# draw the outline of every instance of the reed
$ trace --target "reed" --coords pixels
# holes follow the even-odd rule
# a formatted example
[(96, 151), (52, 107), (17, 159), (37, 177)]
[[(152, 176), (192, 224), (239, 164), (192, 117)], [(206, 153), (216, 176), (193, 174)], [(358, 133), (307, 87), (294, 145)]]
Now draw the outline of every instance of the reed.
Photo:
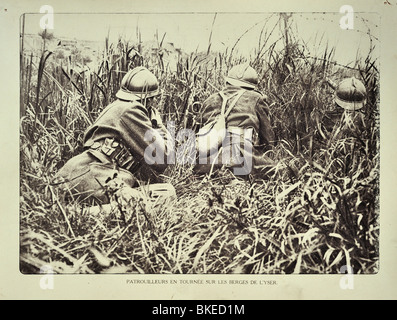
[[(44, 264), (51, 265), (57, 273), (258, 273), (266, 274), (287, 273), (338, 273), (342, 265), (350, 265), (355, 273), (376, 273), (379, 268), (379, 78), (378, 63), (371, 52), (364, 61), (358, 61), (355, 68), (340, 66), (333, 60), (334, 48), (324, 45), (324, 51), (312, 58), (288, 25), (288, 17), (280, 17), (280, 37), (277, 43), (269, 43), (270, 34), (277, 31), (277, 26), (264, 27), (252, 58), (239, 56), (233, 47), (221, 52), (212, 52), (211, 37), (206, 51), (179, 55), (176, 70), (171, 70), (160, 55), (166, 34), (160, 39), (156, 53), (144, 52), (139, 29), (137, 29), (137, 42), (131, 43), (121, 38), (113, 44), (106, 37), (104, 48), (96, 67), (85, 71), (78, 59), (69, 57), (58, 59), (50, 52), (38, 50), (39, 62), (28, 56), (22, 70), (24, 111), (20, 128), (20, 196), (20, 268), (23, 273), (37, 273)], [(163, 180), (174, 183), (178, 197), (166, 206), (151, 206), (148, 198), (135, 202), (122, 202), (109, 214), (87, 215), (78, 204), (66, 204), (49, 181), (66, 160), (80, 152), (84, 131), (107, 104), (114, 100), (122, 77), (129, 68), (141, 65), (149, 67), (158, 75), (164, 94), (159, 106), (165, 120), (174, 120), (177, 130), (194, 126), (196, 114), (200, 112), (203, 100), (223, 86), (223, 77), (232, 64), (249, 59), (260, 75), (259, 89), (266, 95), (277, 143), (271, 155), (279, 164), (268, 179), (243, 181), (226, 172), (216, 178), (196, 179), (189, 166), (177, 165), (167, 170)], [(362, 78), (369, 91), (363, 131), (360, 135), (342, 136), (343, 122), (336, 125), (331, 136), (323, 138), (319, 131), (325, 111), (332, 108), (332, 90), (324, 80), (327, 74), (339, 79), (349, 74)]]

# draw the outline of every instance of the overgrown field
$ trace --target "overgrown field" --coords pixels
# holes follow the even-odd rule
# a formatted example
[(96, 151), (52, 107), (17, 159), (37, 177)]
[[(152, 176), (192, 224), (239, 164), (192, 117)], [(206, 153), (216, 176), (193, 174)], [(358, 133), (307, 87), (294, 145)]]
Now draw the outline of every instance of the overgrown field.
[[(121, 39), (115, 44), (105, 39), (103, 52), (95, 69), (85, 71), (79, 67), (84, 61), (58, 55), (53, 51), (38, 49), (36, 55), (23, 54), (21, 76), (20, 166), (20, 268), (23, 273), (38, 273), (45, 264), (58, 273), (261, 273), (269, 274), (300, 273), (339, 273), (342, 266), (351, 266), (354, 273), (377, 273), (379, 266), (379, 105), (379, 77), (376, 58), (369, 52), (368, 57), (350, 66), (342, 66), (333, 60), (333, 49), (326, 46), (319, 56), (313, 58), (300, 41), (285, 32), (276, 44), (266, 43), (272, 30), (264, 30), (251, 57), (240, 56), (230, 48), (222, 52), (198, 52), (179, 55), (176, 71), (168, 68), (162, 50), (163, 41), (159, 41), (157, 51), (145, 56), (139, 42), (131, 43)], [(174, 184), (178, 197), (165, 205), (155, 206), (148, 199), (120, 204), (111, 214), (86, 214), (78, 205), (68, 205), (58, 196), (56, 188), (51, 181), (57, 171), (67, 160), (81, 151), (83, 133), (106, 105), (114, 100), (122, 77), (129, 68), (140, 65), (148, 66), (158, 77), (164, 94), (159, 107), (165, 120), (175, 121), (177, 129), (192, 128), (204, 98), (222, 88), (224, 75), (231, 66), (247, 60), (258, 72), (260, 79), (259, 90), (266, 94), (277, 144), (270, 155), (278, 164), (269, 179), (241, 180), (228, 172), (212, 177), (197, 178), (188, 166), (176, 165), (166, 171), (163, 180)], [(353, 74), (364, 82), (368, 91), (368, 101), (363, 111), (364, 125), (360, 130), (346, 130), (347, 122), (337, 123), (331, 132), (324, 134), (321, 125), (325, 110), (333, 110), (333, 90), (325, 80), (326, 75), (336, 82)]]

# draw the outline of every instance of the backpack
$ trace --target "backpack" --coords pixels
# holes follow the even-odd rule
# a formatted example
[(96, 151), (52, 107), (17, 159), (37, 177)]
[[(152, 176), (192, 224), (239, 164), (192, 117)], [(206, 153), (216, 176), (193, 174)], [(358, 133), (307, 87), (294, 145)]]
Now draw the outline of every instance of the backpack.
[[(208, 156), (219, 150), (226, 136), (226, 120), (237, 101), (241, 96), (241, 95), (246, 91), (242, 89), (228, 97), (221, 91), (219, 93), (223, 100), (222, 102), (221, 113), (212, 121), (207, 124), (198, 131), (196, 144), (199, 155), (203, 155)], [(231, 103), (227, 111), (225, 112), (227, 101), (234, 97), (234, 99)]]

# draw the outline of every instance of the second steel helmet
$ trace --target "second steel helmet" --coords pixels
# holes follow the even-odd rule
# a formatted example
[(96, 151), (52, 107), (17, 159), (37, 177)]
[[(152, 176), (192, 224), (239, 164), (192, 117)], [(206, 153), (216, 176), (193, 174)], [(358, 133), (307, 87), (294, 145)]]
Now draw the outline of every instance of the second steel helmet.
[(159, 95), (160, 94), (158, 81), (154, 74), (144, 67), (137, 67), (127, 72), (127, 74), (123, 77), (120, 90), (116, 93), (116, 97), (123, 100), (133, 101), (136, 100), (141, 100)]
[(225, 79), (227, 84), (228, 83), (232, 85), (250, 89), (255, 89), (258, 83), (258, 75), (256, 71), (251, 67), (247, 64), (240, 64), (231, 68), (228, 73), (226, 79)]
[(346, 110), (359, 110), (365, 105), (366, 101), (366, 89), (363, 83), (359, 80), (353, 77), (344, 80), (340, 82), (336, 89), (335, 94), (335, 100), (336, 104)]

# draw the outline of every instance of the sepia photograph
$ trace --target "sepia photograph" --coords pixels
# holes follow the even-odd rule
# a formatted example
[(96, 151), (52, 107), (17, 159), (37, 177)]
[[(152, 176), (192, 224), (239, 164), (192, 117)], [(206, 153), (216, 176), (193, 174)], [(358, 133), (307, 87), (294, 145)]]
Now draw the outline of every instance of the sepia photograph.
[[(141, 305), (144, 315), (157, 315), (252, 314), (254, 306), (239, 300), (296, 299), (396, 299), (395, 209), (395, 77), (397, 52), (394, 47), (397, 1), (310, 1), (239, 1), (135, 0), (62, 2), (58, 0), (5, 2), (0, 5), (0, 41), (2, 46), (0, 95), (2, 99), (0, 135), (2, 143), (0, 197), (0, 299), (104, 299), (153, 300), (154, 305)], [(176, 300), (209, 300), (179, 305)]]
[(338, 274), (376, 274), (379, 269), (379, 175), (380, 155), (379, 66), (379, 14), (355, 12), (349, 5), (340, 12), (286, 13), (185, 13), (67, 14), (57, 13), (48, 5), (41, 8), (42, 13), (20, 15), (20, 273), (33, 274), (49, 270), (59, 274)]

